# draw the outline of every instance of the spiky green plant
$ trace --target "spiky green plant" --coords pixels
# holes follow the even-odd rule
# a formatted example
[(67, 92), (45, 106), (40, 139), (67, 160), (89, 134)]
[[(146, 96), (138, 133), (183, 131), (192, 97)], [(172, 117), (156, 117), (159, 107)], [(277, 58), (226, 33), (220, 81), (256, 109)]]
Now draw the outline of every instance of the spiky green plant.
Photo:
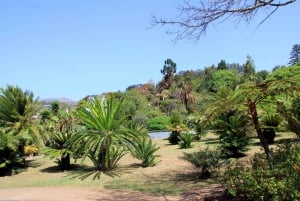
[(192, 147), (192, 143), (194, 139), (194, 135), (189, 132), (183, 132), (178, 136), (179, 138), (179, 144), (180, 148), (181, 148), (185, 149), (190, 148)]
[(136, 158), (140, 160), (142, 160), (142, 166), (145, 167), (149, 167), (154, 166), (156, 165), (158, 161), (157, 159), (158, 155), (155, 155), (155, 152), (160, 148), (155, 145), (153, 143), (150, 137), (140, 137), (132, 144), (133, 148), (131, 150), (131, 154)]
[(87, 157), (91, 159), (96, 169), (102, 171), (109, 171), (115, 168), (117, 163), (124, 155), (126, 153), (134, 138), (133, 132), (128, 132), (125, 123), (125, 117), (120, 117), (119, 112), (122, 101), (111, 97), (104, 99), (97, 97), (95, 97), (90, 100), (83, 100), (78, 108), (77, 107), (76, 115), (81, 121), (83, 129), (72, 137), (68, 144), (72, 144), (76, 149), (76, 153), (81, 153), (84, 159)]
[(78, 124), (78, 120), (71, 114), (73, 113), (65, 113), (64, 115), (60, 115), (59, 120), (53, 124), (53, 129), (51, 133), (50, 131), (50, 136), (46, 146), (43, 150), (43, 153), (53, 158), (57, 159), (57, 163), (59, 164), (61, 170), (66, 170), (71, 168), (70, 159), (70, 158), (73, 154), (73, 146), (67, 143), (76, 132), (78, 132), (79, 128), (77, 124)]

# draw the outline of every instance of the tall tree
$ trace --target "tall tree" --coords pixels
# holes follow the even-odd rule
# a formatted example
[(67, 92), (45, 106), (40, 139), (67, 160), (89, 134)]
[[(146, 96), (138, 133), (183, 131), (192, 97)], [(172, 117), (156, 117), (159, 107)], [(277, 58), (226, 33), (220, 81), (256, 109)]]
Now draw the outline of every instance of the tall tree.
[(288, 59), (290, 59), (288, 65), (294, 65), (298, 63), (299, 61), (300, 63), (300, 44), (295, 44), (294, 46), (293, 44), (292, 50), (290, 54), (290, 58)]
[(261, 20), (260, 25), (265, 21), (280, 7), (286, 6), (297, 1), (295, 0), (282, 0), (284, 1), (277, 0), (200, 0), (196, 1), (188, 0), (182, 3), (178, 8), (179, 13), (179, 17), (170, 20), (166, 19), (159, 19), (154, 17), (153, 21), (153, 25), (173, 25), (179, 28), (173, 32), (169, 31), (167, 33), (176, 34), (176, 39), (179, 40), (185, 38), (190, 39), (197, 40), (203, 35), (204, 35), (209, 25), (211, 25), (217, 21), (221, 22), (230, 18), (235, 18), (237, 22), (244, 21), (249, 23), (259, 11), (266, 11), (265, 17)]
[(180, 96), (181, 103), (184, 104), (185, 108), (189, 114), (192, 113), (192, 108), (190, 106), (191, 103), (195, 102), (195, 97), (192, 92), (193, 87), (191, 81), (188, 79), (184, 79), (183, 81), (179, 82)]
[(256, 80), (255, 71), (255, 67), (253, 59), (252, 60), (251, 56), (247, 55), (247, 59), (246, 62), (243, 67), (244, 67), (243, 75), (241, 81), (243, 82), (250, 81), (254, 81)]
[(171, 86), (171, 84), (177, 69), (177, 65), (176, 64), (173, 60), (169, 59), (165, 60), (163, 68), (161, 71), (164, 77), (163, 76), (163, 80), (160, 84), (161, 91), (165, 89), (169, 89)]
[(219, 70), (223, 70), (228, 69), (227, 66), (227, 65), (225, 60), (221, 60), (218, 64), (217, 69)]

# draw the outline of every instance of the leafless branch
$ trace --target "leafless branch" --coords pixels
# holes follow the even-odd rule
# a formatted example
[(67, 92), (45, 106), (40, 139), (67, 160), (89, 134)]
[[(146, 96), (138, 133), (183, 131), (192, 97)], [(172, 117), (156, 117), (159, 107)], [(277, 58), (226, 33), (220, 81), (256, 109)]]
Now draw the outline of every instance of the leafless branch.
[(208, 26), (219, 20), (226, 20), (230, 18), (249, 23), (257, 13), (259, 10), (266, 9), (266, 10), (270, 9), (272, 11), (265, 15), (267, 16), (258, 24), (260, 25), (266, 21), (279, 7), (285, 6), (290, 4), (296, 2), (296, 0), (282, 0), (284, 1), (276, 0), (197, 0), (199, 1), (185, 0), (178, 8), (179, 16), (172, 20), (169, 20), (161, 18), (153, 17), (152, 22), (152, 26), (163, 25), (169, 25), (173, 26), (178, 29), (174, 31), (169, 31), (168, 33), (176, 35), (176, 40), (180, 40), (184, 38), (189, 39), (197, 40), (206, 33)]

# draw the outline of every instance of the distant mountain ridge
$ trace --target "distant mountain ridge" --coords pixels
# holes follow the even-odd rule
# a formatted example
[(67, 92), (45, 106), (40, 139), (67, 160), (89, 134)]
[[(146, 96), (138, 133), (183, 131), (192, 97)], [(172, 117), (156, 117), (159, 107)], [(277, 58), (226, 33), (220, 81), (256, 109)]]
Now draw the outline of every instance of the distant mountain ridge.
[(50, 104), (55, 101), (59, 101), (57, 102), (68, 104), (73, 105), (77, 104), (78, 101), (74, 101), (74, 100), (67, 98), (63, 97), (61, 98), (47, 98), (40, 100), (43, 102), (45, 102), (45, 104)]

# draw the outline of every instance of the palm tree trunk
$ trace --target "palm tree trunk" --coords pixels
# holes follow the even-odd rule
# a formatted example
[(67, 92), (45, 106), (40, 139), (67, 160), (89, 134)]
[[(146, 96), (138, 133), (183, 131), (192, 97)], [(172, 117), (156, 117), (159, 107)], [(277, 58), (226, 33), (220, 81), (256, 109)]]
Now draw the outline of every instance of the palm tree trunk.
[(70, 165), (71, 167), (70, 162), (70, 154), (65, 155), (67, 156), (61, 157), (60, 166), (61, 170), (66, 170), (70, 169)]
[(269, 147), (269, 145), (262, 132), (258, 118), (257, 110), (256, 106), (256, 102), (249, 100), (248, 99), (247, 103), (249, 111), (249, 112), (251, 115), (254, 126), (261, 144), (263, 148), (266, 155), (268, 162), (271, 170), (273, 168), (272, 157)]
[(100, 157), (101, 171), (105, 171), (109, 170), (109, 168), (107, 162), (108, 158), (107, 160), (107, 150), (106, 143), (103, 143), (101, 146)]

